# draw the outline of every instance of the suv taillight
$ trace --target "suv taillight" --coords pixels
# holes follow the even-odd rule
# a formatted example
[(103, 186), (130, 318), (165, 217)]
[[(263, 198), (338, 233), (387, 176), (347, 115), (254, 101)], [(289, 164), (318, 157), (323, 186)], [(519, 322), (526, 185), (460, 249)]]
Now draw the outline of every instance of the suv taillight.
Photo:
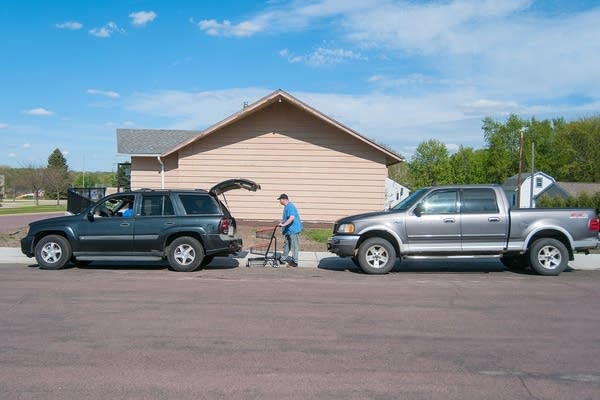
[(594, 231), (600, 231), (600, 220), (599, 218), (589, 219), (589, 230)]
[(219, 225), (219, 232), (222, 234), (229, 234), (229, 231), (231, 226), (231, 222), (230, 220), (226, 218), (222, 218)]

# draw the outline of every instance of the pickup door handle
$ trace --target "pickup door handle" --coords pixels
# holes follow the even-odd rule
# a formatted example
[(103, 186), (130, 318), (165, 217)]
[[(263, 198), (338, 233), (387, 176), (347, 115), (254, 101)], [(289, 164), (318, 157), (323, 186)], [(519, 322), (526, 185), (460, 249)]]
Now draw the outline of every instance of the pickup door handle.
[(488, 222), (500, 222), (500, 218), (498, 217), (489, 217), (488, 220)]
[(455, 223), (455, 219), (453, 218), (446, 218), (442, 221), (445, 223)]
[(175, 222), (165, 222), (164, 225), (167, 226), (171, 226), (175, 225)]
[(122, 227), (126, 227), (130, 226), (130, 223), (126, 222), (124, 222), (119, 225)]

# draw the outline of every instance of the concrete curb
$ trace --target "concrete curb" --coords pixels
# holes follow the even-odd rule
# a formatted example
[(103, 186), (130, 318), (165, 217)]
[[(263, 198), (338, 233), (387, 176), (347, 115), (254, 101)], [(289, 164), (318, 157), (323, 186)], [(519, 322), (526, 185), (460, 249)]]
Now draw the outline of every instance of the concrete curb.
[[(327, 252), (300, 252), (299, 257), (299, 268), (337, 267), (342, 269), (346, 266), (353, 267), (352, 261), (348, 259), (342, 259), (331, 253)], [(0, 264), (21, 264), (32, 265), (36, 263), (34, 258), (29, 258), (22, 254), (20, 248), (0, 247)], [(569, 267), (578, 270), (600, 270), (600, 254), (588, 254), (590, 255), (577, 254), (574, 261), (569, 262)], [(248, 257), (257, 257), (245, 252), (234, 258), (240, 266), (246, 267)]]

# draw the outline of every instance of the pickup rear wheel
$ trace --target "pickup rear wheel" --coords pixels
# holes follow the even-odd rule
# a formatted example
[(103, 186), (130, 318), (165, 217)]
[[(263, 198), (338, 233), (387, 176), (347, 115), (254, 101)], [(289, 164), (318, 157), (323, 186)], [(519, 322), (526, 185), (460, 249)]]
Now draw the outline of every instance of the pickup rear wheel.
[(558, 275), (566, 269), (569, 257), (568, 251), (565, 245), (558, 240), (550, 238), (542, 238), (535, 241), (530, 248), (529, 253), (529, 257), (532, 268), (541, 275), (553, 276)]
[(176, 272), (191, 272), (196, 270), (202, 262), (204, 258), (204, 251), (202, 246), (197, 239), (190, 237), (178, 237), (169, 245), (167, 257), (170, 265)]
[(46, 269), (55, 270), (63, 268), (71, 258), (71, 245), (67, 239), (59, 235), (49, 235), (42, 238), (35, 246), (35, 257), (38, 264), (41, 269)]
[(360, 245), (357, 257), (359, 265), (364, 272), (368, 274), (385, 274), (391, 271), (396, 261), (396, 253), (394, 247), (386, 239), (375, 237), (366, 240)]

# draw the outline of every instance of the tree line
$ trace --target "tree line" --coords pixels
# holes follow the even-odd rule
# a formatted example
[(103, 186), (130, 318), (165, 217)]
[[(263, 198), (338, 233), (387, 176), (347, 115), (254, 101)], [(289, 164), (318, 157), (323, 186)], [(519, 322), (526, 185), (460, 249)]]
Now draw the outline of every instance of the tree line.
[[(600, 149), (600, 116), (588, 117), (568, 122), (561, 118), (551, 120), (523, 119), (513, 114), (504, 121), (496, 121), (488, 117), (481, 122), (486, 147), (479, 149), (462, 146), (455, 153), (451, 154), (445, 144), (438, 140), (432, 139), (419, 144), (414, 154), (407, 163), (394, 165), (389, 168), (389, 177), (394, 180), (412, 189), (433, 185), (450, 184), (504, 183), (506, 179), (517, 174), (519, 170), (520, 149), (522, 149), (522, 172), (529, 172), (533, 160), (535, 165), (535, 171), (543, 171), (559, 181), (600, 183), (600, 164), (597, 153)], [(521, 135), (524, 141), (521, 146)]]
[(46, 167), (32, 164), (25, 165), (19, 168), (13, 168), (5, 166), (0, 166), (0, 175), (4, 175), (4, 186), (2, 192), (5, 200), (10, 198), (14, 199), (20, 195), (32, 193), (36, 204), (42, 193), (45, 198), (56, 199), (58, 205), (66, 196), (68, 187), (88, 188), (101, 187), (114, 187), (129, 188), (129, 178), (122, 169), (116, 172), (80, 172), (70, 170), (65, 157), (59, 149), (55, 149), (49, 156)]

